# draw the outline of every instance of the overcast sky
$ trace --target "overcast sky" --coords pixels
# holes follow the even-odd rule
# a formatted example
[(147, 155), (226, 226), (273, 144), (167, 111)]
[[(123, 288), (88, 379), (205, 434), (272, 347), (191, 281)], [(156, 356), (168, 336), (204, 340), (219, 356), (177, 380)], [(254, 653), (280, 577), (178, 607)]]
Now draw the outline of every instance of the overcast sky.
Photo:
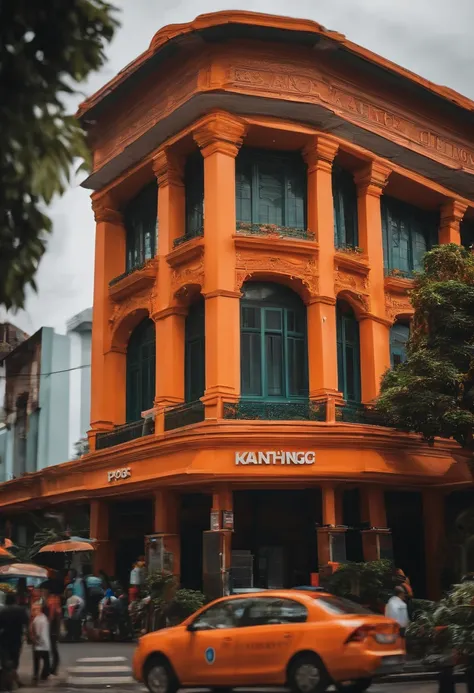
[[(119, 9), (122, 25), (108, 51), (108, 62), (83, 88), (84, 96), (89, 96), (146, 48), (155, 32), (164, 25), (192, 20), (198, 14), (225, 9), (244, 9), (313, 19), (327, 28), (341, 32), (353, 41), (437, 83), (449, 86), (474, 99), (474, 55), (472, 33), (474, 22), (474, 0), (290, 0), (114, 0)], [(50, 326), (64, 333), (66, 319), (92, 304), (94, 232), (94, 221), (90, 206), (89, 192), (76, 185), (51, 205), (50, 213), (53, 220), (53, 231), (37, 277), (39, 292), (29, 296), (25, 311), (8, 318), (31, 334), (42, 326)]]

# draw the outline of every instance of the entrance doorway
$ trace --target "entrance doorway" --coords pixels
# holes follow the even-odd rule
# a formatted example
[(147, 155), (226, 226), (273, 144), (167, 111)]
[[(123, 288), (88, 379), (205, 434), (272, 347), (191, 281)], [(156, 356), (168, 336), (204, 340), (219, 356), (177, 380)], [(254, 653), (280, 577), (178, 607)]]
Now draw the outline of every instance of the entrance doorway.
[(154, 515), (153, 499), (138, 499), (140, 500), (126, 501), (113, 503), (110, 509), (110, 538), (114, 542), (116, 559), (115, 577), (124, 588), (128, 587), (131, 568), (141, 555), (145, 555), (145, 536), (153, 533)]
[(203, 532), (210, 530), (210, 517), (212, 502), (212, 494), (182, 494), (181, 505), (181, 525), (180, 529), (181, 545), (181, 555), (180, 559), (181, 571), (181, 585), (185, 588), (197, 590), (202, 590), (203, 586)]
[[(317, 538), (316, 525), (322, 521), (321, 494), (320, 489), (309, 489), (290, 491), (269, 490), (262, 491), (234, 491), (234, 534), (232, 540), (232, 548), (234, 572), (231, 564), (231, 578), (234, 587), (252, 587), (283, 588), (310, 584), (310, 575), (318, 570)], [(243, 566), (245, 555), (249, 569), (245, 573)], [(239, 585), (235, 584), (238, 575)], [(246, 585), (240, 582), (251, 582)]]
[(389, 491), (385, 493), (385, 500), (388, 526), (392, 530), (394, 559), (396, 567), (402, 569), (410, 579), (416, 598), (424, 598), (426, 589), (423, 510), (421, 493), (415, 492)]

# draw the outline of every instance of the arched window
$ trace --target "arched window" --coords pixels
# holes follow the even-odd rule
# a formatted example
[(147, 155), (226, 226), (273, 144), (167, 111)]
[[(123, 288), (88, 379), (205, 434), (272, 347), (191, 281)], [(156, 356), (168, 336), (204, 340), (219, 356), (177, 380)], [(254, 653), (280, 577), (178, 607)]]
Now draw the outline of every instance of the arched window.
[(334, 212), (335, 248), (342, 248), (346, 247), (353, 248), (358, 246), (358, 231), (357, 192), (355, 183), (352, 174), (336, 166), (333, 166), (332, 177), (332, 184)]
[(197, 302), (191, 305), (186, 319), (185, 330), (185, 397), (187, 402), (194, 402), (204, 395), (205, 385), (205, 303), (202, 296)]
[(155, 395), (155, 376), (156, 348), (155, 325), (153, 321), (148, 318), (140, 323), (132, 333), (128, 342), (126, 365), (127, 374), (126, 391), (126, 416), (127, 422), (140, 421), (142, 411), (152, 409)]
[(402, 363), (406, 360), (406, 347), (409, 337), (410, 331), (409, 324), (398, 322), (392, 326), (390, 333), (390, 344), (391, 366), (393, 367)]
[(343, 301), (338, 301), (337, 306), (337, 346), (338, 368), (338, 388), (343, 393), (345, 401), (359, 403), (361, 399), (360, 355), (359, 325), (351, 307)]
[(124, 211), (124, 219), (126, 230), (126, 271), (128, 272), (139, 267), (156, 255), (157, 233), (157, 208), (158, 190), (156, 181), (145, 187), (129, 202)]
[(306, 307), (298, 296), (290, 290), (277, 284), (246, 282), (243, 287), (243, 297), (241, 303), (241, 395), (245, 398), (279, 401), (307, 398), (309, 389), (308, 376), (306, 329)]

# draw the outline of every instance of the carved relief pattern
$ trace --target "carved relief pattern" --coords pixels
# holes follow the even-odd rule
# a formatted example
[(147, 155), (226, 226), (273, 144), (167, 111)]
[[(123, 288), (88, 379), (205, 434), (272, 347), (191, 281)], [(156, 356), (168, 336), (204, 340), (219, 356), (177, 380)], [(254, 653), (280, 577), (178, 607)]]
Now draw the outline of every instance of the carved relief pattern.
[(184, 265), (174, 269), (171, 276), (171, 292), (174, 296), (178, 292), (185, 286), (190, 284), (202, 286), (204, 285), (204, 260), (202, 256), (199, 259), (190, 264)]
[(145, 310), (150, 314), (150, 292), (148, 290), (139, 294), (135, 294), (123, 302), (114, 304), (114, 305), (109, 318), (109, 323), (112, 335), (126, 316), (137, 310)]
[(349, 291), (356, 295), (359, 300), (367, 311), (369, 310), (369, 298), (368, 293), (369, 285), (367, 276), (361, 275), (338, 269), (334, 275), (336, 297), (341, 291)]
[(307, 289), (310, 296), (317, 296), (319, 292), (319, 279), (317, 265), (314, 258), (299, 258), (275, 256), (269, 256), (250, 254), (240, 252), (236, 254), (236, 275), (235, 290), (239, 292), (244, 281), (248, 279), (254, 274), (276, 274), (294, 279), (299, 279)]
[(414, 311), (410, 300), (408, 296), (395, 295), (385, 292), (385, 300), (386, 318), (391, 321), (394, 322), (399, 315), (413, 315)]

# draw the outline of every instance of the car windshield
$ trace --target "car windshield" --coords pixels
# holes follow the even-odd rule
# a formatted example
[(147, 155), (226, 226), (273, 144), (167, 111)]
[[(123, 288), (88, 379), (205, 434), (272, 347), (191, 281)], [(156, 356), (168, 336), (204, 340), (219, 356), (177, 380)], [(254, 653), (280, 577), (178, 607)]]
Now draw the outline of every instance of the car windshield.
[(315, 594), (315, 599), (328, 613), (339, 615), (346, 615), (350, 614), (355, 615), (371, 614), (373, 612), (359, 604), (344, 598), (335, 596), (322, 596)]

